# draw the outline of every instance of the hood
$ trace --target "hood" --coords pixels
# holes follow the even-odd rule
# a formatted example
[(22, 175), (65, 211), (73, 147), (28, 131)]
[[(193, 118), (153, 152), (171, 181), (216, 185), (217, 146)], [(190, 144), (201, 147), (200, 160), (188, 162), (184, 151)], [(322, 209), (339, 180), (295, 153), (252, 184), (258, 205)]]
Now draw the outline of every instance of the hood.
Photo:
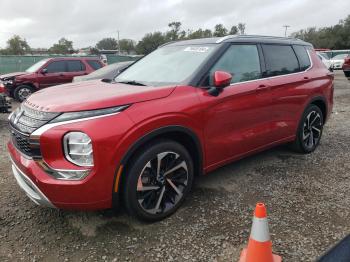
[(0, 80), (8, 80), (14, 78), (14, 77), (26, 74), (31, 74), (27, 72), (14, 72), (12, 73), (11, 73), (0, 75)]
[(51, 112), (67, 112), (89, 110), (112, 107), (163, 98), (169, 96), (175, 88), (174, 86), (153, 87), (149, 86), (137, 86), (118, 83), (106, 83), (99, 80), (95, 80), (93, 81), (89, 81), (56, 86), (45, 89), (34, 93), (26, 100), (25, 104), (30, 107), (37, 110)]

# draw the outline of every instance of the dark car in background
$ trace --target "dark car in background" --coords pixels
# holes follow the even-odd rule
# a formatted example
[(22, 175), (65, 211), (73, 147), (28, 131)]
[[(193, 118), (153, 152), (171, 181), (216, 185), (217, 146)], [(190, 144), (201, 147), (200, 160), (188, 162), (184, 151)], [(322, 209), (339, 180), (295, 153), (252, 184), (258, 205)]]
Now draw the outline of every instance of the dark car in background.
[(73, 78), (76, 76), (86, 75), (104, 66), (104, 64), (97, 58), (65, 58), (52, 58), (44, 59), (31, 66), (24, 72), (17, 72), (6, 74), (0, 76), (0, 85), (4, 87), (7, 95), (21, 102), (34, 92), (40, 89), (52, 86), (72, 82)]
[(349, 78), (350, 78), (350, 55), (348, 56), (344, 59), (344, 63), (342, 67), (343, 70), (346, 77)]
[(118, 75), (121, 72), (133, 63), (135, 62), (133, 61), (126, 61), (124, 62), (114, 63), (99, 69), (87, 75), (79, 76), (77, 76), (73, 78), (73, 82), (78, 82), (91, 80), (102, 79), (112, 79)]
[(9, 109), (11, 108), (10, 104), (10, 100), (9, 102), (4, 95), (0, 93), (0, 113), (8, 113)]

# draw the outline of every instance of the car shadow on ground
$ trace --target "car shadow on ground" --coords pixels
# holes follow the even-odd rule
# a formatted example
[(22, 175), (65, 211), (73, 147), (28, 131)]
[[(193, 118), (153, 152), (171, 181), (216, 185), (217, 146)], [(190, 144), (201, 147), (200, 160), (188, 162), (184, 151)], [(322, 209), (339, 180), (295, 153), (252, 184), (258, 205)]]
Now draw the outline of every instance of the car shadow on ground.
[[(192, 211), (202, 207), (198, 202), (198, 199), (203, 200), (203, 194), (206, 202), (213, 202), (217, 194), (223, 193), (228, 194), (233, 194), (240, 190), (240, 181), (248, 178), (256, 173), (264, 163), (280, 161), (286, 161), (291, 158), (304, 159), (303, 155), (297, 154), (292, 151), (286, 146), (279, 146), (268, 150), (243, 159), (227, 165), (205, 175), (196, 178), (194, 188), (183, 205), (177, 212), (171, 216), (170, 220), (181, 220), (185, 218), (187, 223), (191, 224), (196, 222), (194, 218), (187, 214), (187, 210)], [(41, 212), (57, 212), (57, 217), (63, 217), (71, 227), (78, 231), (82, 236), (91, 237), (95, 237), (102, 236), (106, 234), (127, 234), (133, 231), (142, 231), (157, 223), (171, 223), (168, 218), (163, 221), (154, 223), (149, 223), (143, 222), (129, 216), (122, 206), (117, 210), (107, 210), (91, 212), (84, 212), (61, 210), (52, 211), (44, 208)], [(248, 203), (253, 205), (258, 197), (253, 195), (250, 199), (249, 195), (246, 200)]]

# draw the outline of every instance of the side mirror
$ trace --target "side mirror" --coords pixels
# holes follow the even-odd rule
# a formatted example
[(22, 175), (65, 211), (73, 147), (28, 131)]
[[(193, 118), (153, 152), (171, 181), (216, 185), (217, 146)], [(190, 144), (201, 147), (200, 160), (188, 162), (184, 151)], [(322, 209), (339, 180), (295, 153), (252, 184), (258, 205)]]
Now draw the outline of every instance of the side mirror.
[(232, 75), (230, 73), (223, 71), (215, 71), (213, 76), (214, 82), (214, 87), (211, 87), (208, 92), (212, 95), (215, 96), (217, 96), (222, 92), (223, 88), (224, 88), (230, 85), (232, 79)]
[(232, 79), (232, 75), (231, 74), (224, 71), (215, 71), (214, 74), (214, 86), (217, 88), (224, 88), (230, 85)]
[(46, 74), (48, 72), (47, 68), (45, 68), (41, 70), (42, 75), (43, 74)]

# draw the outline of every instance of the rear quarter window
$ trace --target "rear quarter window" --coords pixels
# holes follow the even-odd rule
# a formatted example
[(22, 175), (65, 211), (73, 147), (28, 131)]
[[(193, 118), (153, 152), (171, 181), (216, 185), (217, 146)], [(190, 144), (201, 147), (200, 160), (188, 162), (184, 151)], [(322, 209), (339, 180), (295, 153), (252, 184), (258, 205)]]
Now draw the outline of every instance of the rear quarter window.
[(95, 60), (87, 60), (86, 62), (95, 70), (99, 69), (103, 66), (102, 65), (99, 61)]
[(304, 46), (296, 45), (294, 46), (293, 47), (295, 52), (298, 58), (300, 66), (300, 70), (303, 71), (304, 71), (310, 67), (311, 66), (311, 62), (309, 56), (305, 47)]
[(262, 46), (265, 59), (266, 66), (267, 72), (267, 76), (276, 76), (288, 74), (293, 73), (300, 71), (299, 64), (296, 56), (291, 45), (268, 45), (264, 44)]

